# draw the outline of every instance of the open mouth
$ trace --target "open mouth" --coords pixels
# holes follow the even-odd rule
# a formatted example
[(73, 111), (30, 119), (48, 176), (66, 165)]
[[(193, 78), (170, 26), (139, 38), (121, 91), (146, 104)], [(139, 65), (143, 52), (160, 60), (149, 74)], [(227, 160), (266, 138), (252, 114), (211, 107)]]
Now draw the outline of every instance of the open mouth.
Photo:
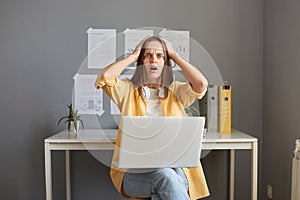
[(152, 66), (151, 65), (150, 70), (157, 70), (159, 69), (155, 66)]

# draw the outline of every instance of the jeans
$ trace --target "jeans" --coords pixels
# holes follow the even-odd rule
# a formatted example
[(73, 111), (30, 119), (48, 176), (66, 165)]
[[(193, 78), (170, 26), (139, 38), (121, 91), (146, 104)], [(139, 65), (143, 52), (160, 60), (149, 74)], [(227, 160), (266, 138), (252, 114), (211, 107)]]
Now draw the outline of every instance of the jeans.
[(186, 178), (182, 169), (180, 168), (163, 168), (152, 171), (143, 173), (133, 173), (127, 172), (124, 177), (123, 182), (123, 191), (128, 195), (132, 197), (141, 198), (147, 198), (151, 197), (151, 200), (189, 200), (188, 192), (188, 184)]

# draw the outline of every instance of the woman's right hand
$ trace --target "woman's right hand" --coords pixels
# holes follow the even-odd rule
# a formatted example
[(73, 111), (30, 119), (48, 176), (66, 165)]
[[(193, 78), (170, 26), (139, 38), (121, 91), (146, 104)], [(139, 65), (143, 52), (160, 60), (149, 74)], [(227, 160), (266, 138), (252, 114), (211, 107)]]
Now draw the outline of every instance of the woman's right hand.
[(99, 74), (98, 76), (107, 78), (108, 77), (119, 77), (123, 70), (130, 65), (135, 62), (137, 62), (140, 52), (145, 41), (150, 36), (147, 36), (141, 41), (139, 43), (136, 47), (133, 53), (128, 56), (127, 57), (109, 65), (102, 70)]
[(146, 39), (147, 40), (150, 36), (149, 35), (147, 36), (141, 40), (137, 46), (136, 47), (132, 54), (135, 58), (135, 62), (137, 62), (139, 55), (141, 51), (143, 45)]

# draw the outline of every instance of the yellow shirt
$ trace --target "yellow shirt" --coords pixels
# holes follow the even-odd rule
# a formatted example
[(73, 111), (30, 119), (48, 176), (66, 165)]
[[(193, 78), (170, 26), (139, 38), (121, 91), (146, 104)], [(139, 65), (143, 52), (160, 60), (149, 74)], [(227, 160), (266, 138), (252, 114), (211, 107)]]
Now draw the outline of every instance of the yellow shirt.
[[(138, 88), (134, 86), (132, 82), (128, 79), (120, 80), (116, 77), (112, 78), (104, 78), (99, 76), (96, 81), (95, 85), (97, 89), (102, 88), (107, 95), (114, 101), (120, 110), (123, 116), (144, 116), (146, 112), (146, 100), (140, 96)], [(206, 90), (200, 93), (194, 92), (188, 82), (184, 83), (175, 81), (169, 86), (169, 91), (167, 97), (163, 99), (160, 99), (160, 111), (162, 116), (186, 116), (184, 108), (193, 103), (196, 98), (200, 99), (206, 94)], [(209, 193), (201, 163), (200, 163), (198, 167), (192, 168), (182, 168), (188, 181), (188, 190), (191, 200), (202, 198), (209, 196)], [(122, 185), (123, 179), (126, 169), (120, 169), (112, 165), (110, 172), (111, 178), (113, 183), (116, 188), (124, 197), (128, 197), (122, 190)], [(119, 156), (120, 138), (121, 138), (120, 127), (119, 128), (113, 158), (113, 162), (118, 160)]]

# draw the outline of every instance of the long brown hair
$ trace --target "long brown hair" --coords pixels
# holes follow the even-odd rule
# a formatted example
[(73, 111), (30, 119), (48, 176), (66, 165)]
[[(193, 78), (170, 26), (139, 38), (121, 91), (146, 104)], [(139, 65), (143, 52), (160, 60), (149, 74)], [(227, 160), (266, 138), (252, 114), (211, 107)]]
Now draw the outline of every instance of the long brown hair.
[(142, 48), (139, 55), (137, 63), (137, 66), (133, 76), (131, 80), (135, 86), (139, 87), (143, 87), (144, 83), (144, 76), (143, 76), (145, 72), (143, 60), (144, 60), (144, 54), (146, 49), (145, 48), (148, 43), (152, 41), (156, 41), (160, 43), (162, 45), (164, 57), (164, 65), (161, 76), (161, 86), (164, 87), (165, 91), (165, 97), (166, 97), (168, 90), (169, 85), (174, 81), (173, 75), (171, 62), (165, 42), (160, 38), (156, 36), (151, 36), (143, 43)]

